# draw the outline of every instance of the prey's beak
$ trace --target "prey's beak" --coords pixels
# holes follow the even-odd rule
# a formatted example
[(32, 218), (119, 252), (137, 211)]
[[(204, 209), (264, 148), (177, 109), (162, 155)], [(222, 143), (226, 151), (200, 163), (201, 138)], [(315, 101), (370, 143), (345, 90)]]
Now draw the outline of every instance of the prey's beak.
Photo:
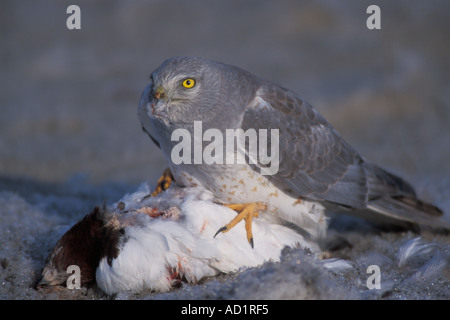
[(58, 279), (58, 275), (56, 270), (54, 269), (45, 269), (40, 279), (35, 282), (34, 287), (36, 290), (48, 287), (51, 287), (61, 285), (65, 282), (62, 276), (61, 279)]
[(45, 277), (41, 277), (38, 281), (35, 282), (34, 287), (35, 289), (39, 289), (52, 285), (50, 284), (51, 282), (46, 279), (43, 278)]

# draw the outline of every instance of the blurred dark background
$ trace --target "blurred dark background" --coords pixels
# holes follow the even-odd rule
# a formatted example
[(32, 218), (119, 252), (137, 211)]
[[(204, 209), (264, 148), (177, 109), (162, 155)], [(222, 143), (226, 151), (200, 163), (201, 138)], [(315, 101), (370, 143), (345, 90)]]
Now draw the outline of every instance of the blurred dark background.
[[(116, 182), (134, 184), (157, 179), (165, 166), (161, 153), (141, 130), (136, 112), (139, 99), (151, 72), (167, 58), (178, 55), (201, 56), (239, 66), (300, 93), (324, 115), (361, 154), (412, 181), (424, 195), (449, 204), (450, 141), (450, 2), (446, 0), (416, 1), (336, 1), (332, 0), (310, 1), (120, 1), (2, 0), (0, 8), (0, 176), (32, 179), (52, 183), (62, 182), (81, 174), (91, 183)], [(66, 7), (76, 3), (81, 9), (81, 30), (67, 30), (66, 25)], [(366, 8), (373, 3), (381, 7), (381, 30), (368, 30)]]

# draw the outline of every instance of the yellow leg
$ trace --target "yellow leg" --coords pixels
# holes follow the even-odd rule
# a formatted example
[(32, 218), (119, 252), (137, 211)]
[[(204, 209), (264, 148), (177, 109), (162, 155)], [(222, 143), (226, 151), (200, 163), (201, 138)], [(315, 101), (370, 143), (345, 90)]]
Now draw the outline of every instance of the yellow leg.
[(243, 220), (245, 220), (245, 226), (247, 237), (247, 239), (253, 249), (254, 245), (252, 230), (252, 221), (253, 217), (259, 217), (259, 211), (267, 209), (267, 205), (261, 202), (253, 202), (255, 203), (235, 204), (225, 204), (223, 205), (238, 212), (238, 215), (231, 221), (226, 225), (218, 230), (214, 236), (215, 238), (220, 232), (224, 233), (228, 231), (234, 227), (238, 223)]
[(151, 196), (155, 196), (162, 192), (163, 191), (169, 188), (171, 184), (174, 179), (172, 174), (169, 168), (166, 168), (163, 173), (161, 177), (158, 179), (156, 188), (155, 189), (151, 194)]
[(169, 168), (166, 168), (163, 173), (161, 177), (158, 179), (156, 188), (153, 192), (145, 196), (142, 200), (144, 200), (150, 197), (153, 197), (157, 195), (165, 190), (169, 188), (173, 181), (175, 181), (171, 172)]

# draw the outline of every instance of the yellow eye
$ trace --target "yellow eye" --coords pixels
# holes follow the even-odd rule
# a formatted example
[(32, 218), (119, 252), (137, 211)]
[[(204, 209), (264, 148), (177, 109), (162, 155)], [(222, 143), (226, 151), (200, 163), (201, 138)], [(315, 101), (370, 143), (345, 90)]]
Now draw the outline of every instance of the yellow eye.
[(188, 78), (189, 79), (185, 79), (182, 83), (182, 86), (186, 88), (191, 88), (195, 86), (195, 81), (194, 79)]

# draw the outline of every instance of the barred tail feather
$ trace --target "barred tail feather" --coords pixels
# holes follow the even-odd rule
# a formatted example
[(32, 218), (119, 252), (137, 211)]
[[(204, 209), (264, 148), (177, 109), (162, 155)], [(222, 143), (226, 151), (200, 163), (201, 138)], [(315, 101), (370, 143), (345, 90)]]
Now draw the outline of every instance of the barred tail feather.
[(384, 197), (369, 202), (366, 208), (383, 215), (398, 220), (415, 224), (424, 225), (436, 228), (450, 229), (450, 223), (449, 223), (438, 218), (442, 215), (442, 211), (438, 207), (424, 202), (418, 199), (402, 197)]
[(438, 218), (443, 215), (442, 210), (432, 204), (427, 203), (421, 200), (417, 197), (413, 187), (407, 182), (401, 178), (375, 165), (366, 163), (365, 167), (369, 189), (367, 204), (367, 208), (386, 217), (392, 218), (401, 221), (438, 228), (442, 228), (450, 230), (450, 223)]

